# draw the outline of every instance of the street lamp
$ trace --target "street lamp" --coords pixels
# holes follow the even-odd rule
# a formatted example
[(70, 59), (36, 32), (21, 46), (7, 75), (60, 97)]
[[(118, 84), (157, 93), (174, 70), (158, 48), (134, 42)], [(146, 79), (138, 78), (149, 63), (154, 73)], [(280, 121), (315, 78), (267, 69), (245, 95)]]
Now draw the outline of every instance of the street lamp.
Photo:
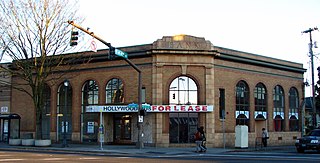
[(64, 82), (64, 90), (65, 96), (64, 103), (63, 118), (63, 143), (62, 147), (68, 147), (67, 142), (66, 133), (67, 135), (67, 115), (66, 117), (67, 113), (67, 97), (68, 93), (67, 92), (69, 85), (70, 84), (68, 80), (66, 79)]

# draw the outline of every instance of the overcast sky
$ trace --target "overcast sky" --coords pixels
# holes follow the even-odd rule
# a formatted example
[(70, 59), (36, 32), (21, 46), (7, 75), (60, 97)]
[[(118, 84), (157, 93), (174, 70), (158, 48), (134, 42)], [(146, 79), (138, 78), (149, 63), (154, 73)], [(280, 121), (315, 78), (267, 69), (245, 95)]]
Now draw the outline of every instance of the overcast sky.
[[(320, 27), (320, 0), (89, 0), (80, 0), (80, 11), (86, 19), (81, 25), (87, 27), (97, 35), (116, 47), (129, 46), (152, 43), (163, 36), (170, 36), (180, 34), (185, 34), (199, 37), (203, 37), (208, 40), (214, 45), (284, 60), (301, 63), (309, 71), (304, 75), (311, 84), (310, 58), (308, 52), (309, 35), (300, 33), (310, 28)], [(314, 41), (318, 41), (320, 47), (320, 32), (315, 30), (312, 34)], [(315, 56), (315, 66), (319, 65), (319, 49), (313, 49)], [(107, 47), (98, 43), (98, 49), (103, 49)]]

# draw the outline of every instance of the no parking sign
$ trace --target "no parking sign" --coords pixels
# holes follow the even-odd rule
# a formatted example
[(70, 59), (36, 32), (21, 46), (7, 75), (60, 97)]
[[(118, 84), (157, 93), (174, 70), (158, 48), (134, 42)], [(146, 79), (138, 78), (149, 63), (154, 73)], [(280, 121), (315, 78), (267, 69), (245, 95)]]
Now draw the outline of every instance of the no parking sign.
[(97, 45), (94, 39), (93, 38), (90, 44), (90, 47), (92, 51), (97, 52)]

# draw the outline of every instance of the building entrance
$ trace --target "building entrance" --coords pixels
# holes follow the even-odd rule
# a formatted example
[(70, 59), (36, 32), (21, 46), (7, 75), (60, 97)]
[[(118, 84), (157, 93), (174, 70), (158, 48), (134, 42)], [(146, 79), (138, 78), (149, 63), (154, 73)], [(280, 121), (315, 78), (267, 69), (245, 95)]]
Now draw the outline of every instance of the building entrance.
[(0, 142), (9, 142), (10, 137), (11, 138), (16, 138), (14, 139), (20, 138), (20, 121), (21, 117), (17, 114), (0, 114)]
[(131, 123), (132, 115), (126, 114), (115, 114), (114, 117), (114, 142), (118, 144), (130, 144), (132, 143), (131, 138)]

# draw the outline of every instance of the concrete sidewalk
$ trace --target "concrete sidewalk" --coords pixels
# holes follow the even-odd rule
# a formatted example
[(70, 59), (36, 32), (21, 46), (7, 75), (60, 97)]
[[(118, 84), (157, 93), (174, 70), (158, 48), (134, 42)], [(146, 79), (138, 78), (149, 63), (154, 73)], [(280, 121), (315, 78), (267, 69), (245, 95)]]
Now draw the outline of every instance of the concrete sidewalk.
[[(141, 149), (140, 149), (133, 145), (103, 145), (101, 150), (100, 145), (76, 144), (68, 144), (68, 147), (63, 148), (61, 144), (53, 144), (49, 147), (45, 147), (23, 146), (11, 146), (5, 143), (0, 143), (0, 150), (5, 151), (21, 151), (44, 152), (68, 153), (75, 153), (98, 154), (103, 154), (124, 155), (128, 154), (141, 155), (176, 155), (191, 154), (195, 154), (196, 147), (184, 147), (186, 148), (170, 147), (165, 148), (163, 147), (151, 147), (147, 146)], [(275, 147), (259, 148), (260, 149), (252, 148), (246, 148), (242, 149), (232, 148), (208, 148), (206, 152), (200, 154), (218, 154), (230, 152), (244, 152), (263, 151), (286, 150), (291, 149), (289, 150), (296, 148), (293, 146), (279, 146)]]

